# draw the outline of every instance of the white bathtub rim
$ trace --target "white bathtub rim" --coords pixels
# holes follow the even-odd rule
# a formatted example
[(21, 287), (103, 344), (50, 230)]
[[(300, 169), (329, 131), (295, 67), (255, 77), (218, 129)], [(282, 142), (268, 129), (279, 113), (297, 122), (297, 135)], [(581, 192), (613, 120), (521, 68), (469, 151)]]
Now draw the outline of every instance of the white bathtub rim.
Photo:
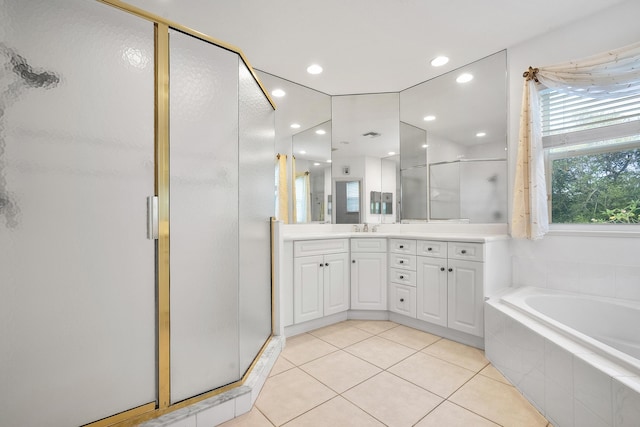
[[(531, 308), (525, 308), (524, 299), (528, 296), (553, 295), (576, 296), (584, 298), (610, 302), (633, 308), (640, 308), (640, 303), (606, 297), (584, 295), (552, 289), (531, 287), (509, 288), (490, 300), (496, 308), (508, 308), (511, 315), (523, 324), (541, 335), (546, 336), (550, 330), (559, 335), (562, 339), (551, 337), (552, 341), (560, 341), (559, 344), (576, 354), (594, 354), (600, 356), (599, 359), (608, 361), (609, 369), (613, 376), (629, 376), (640, 377), (640, 360), (610, 346), (594, 339), (547, 316)], [(520, 316), (513, 316), (513, 312), (517, 312)]]

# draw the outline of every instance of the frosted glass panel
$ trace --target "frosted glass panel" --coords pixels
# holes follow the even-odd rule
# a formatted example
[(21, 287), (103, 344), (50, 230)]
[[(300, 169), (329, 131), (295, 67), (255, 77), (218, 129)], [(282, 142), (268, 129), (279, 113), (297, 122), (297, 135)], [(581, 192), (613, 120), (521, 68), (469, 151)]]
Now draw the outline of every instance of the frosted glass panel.
[(245, 65), (241, 61), (239, 73), (239, 119), (240, 129), (239, 150), (240, 168), (239, 172), (240, 222), (240, 274), (239, 278), (240, 290), (240, 367), (242, 374), (246, 371), (271, 332), (270, 230), (269, 217), (272, 216), (274, 185), (273, 179), (274, 139), (274, 111)]
[[(427, 167), (416, 167), (408, 169), (401, 170), (401, 215), (402, 219), (423, 219), (427, 218)], [(407, 197), (408, 194), (412, 197)]]
[(155, 352), (155, 309), (154, 242), (146, 239), (146, 197), (153, 194), (154, 166), (153, 109), (153, 24), (98, 2), (82, 0), (6, 0), (0, 8), (0, 260), (0, 423), (4, 426), (68, 426), (84, 424), (153, 401), (156, 397)]
[[(176, 402), (237, 380), (240, 376), (238, 361), (238, 243), (238, 55), (176, 31), (170, 31), (170, 132), (171, 162), (170, 166), (171, 336), (171, 401)], [(270, 158), (269, 184), (273, 183)]]

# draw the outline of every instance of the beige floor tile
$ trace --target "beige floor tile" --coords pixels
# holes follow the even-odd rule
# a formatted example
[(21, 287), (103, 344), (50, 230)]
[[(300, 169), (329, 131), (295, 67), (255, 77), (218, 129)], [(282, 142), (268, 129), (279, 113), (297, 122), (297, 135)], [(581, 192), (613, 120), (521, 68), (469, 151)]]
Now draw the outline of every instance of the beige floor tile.
[(444, 338), (421, 351), (427, 354), (434, 356), (470, 370), (478, 372), (486, 366), (489, 362), (485, 357), (482, 350), (469, 346), (445, 339)]
[(440, 396), (446, 398), (476, 374), (474, 372), (426, 354), (420, 352), (411, 356), (388, 369), (388, 371), (427, 390)]
[(533, 427), (543, 427), (547, 425), (547, 421), (514, 387), (478, 374), (463, 386), (449, 398), (450, 401), (491, 420), (496, 423), (506, 427), (518, 427), (522, 426)]
[(495, 367), (490, 364), (483, 369), (479, 372), (480, 374), (493, 379), (504, 383), (510, 385), (512, 385), (509, 380), (504, 377)]
[(372, 336), (373, 335), (359, 328), (348, 326), (342, 326), (344, 324), (338, 324), (342, 327), (336, 328), (329, 327), (320, 329), (309, 333), (339, 348), (343, 348), (364, 340)]
[(338, 351), (300, 366), (300, 368), (338, 393), (341, 393), (375, 375), (382, 371), (381, 369), (349, 353), (342, 351)]
[(412, 426), (434, 408), (442, 402), (441, 398), (417, 386), (386, 372), (382, 372), (374, 377), (347, 391), (342, 395), (347, 399), (388, 426), (396, 427)]
[(394, 342), (377, 336), (374, 336), (365, 340), (345, 348), (344, 350), (358, 357), (383, 369), (386, 369), (413, 354), (415, 350)]
[(285, 423), (334, 397), (335, 393), (327, 387), (298, 368), (294, 368), (275, 376), (268, 378), (256, 402), (256, 406), (274, 425), (278, 426)]
[(441, 339), (440, 337), (401, 325), (383, 332), (378, 335), (401, 344), (416, 350), (420, 350), (432, 344)]
[(383, 427), (384, 425), (371, 416), (340, 396), (334, 398), (284, 425), (287, 427), (323, 427), (332, 426), (339, 427), (343, 426), (356, 427)]
[(445, 401), (418, 423), (414, 427), (499, 427), (498, 425), (478, 415), (452, 403)]
[(253, 407), (251, 411), (241, 416), (219, 425), (219, 427), (273, 427), (273, 425), (257, 408)]
[(296, 366), (287, 360), (282, 356), (280, 356), (276, 361), (269, 375), (270, 376), (276, 375), (283, 372), (293, 368)]
[(374, 335), (379, 334), (387, 330), (398, 326), (398, 324), (394, 322), (388, 321), (383, 321), (351, 320), (350, 323), (353, 323), (354, 326), (359, 328)]
[(310, 334), (302, 334), (287, 339), (285, 347), (281, 354), (286, 359), (296, 365), (302, 364), (318, 358), (337, 350), (338, 348), (329, 344), (326, 342)]

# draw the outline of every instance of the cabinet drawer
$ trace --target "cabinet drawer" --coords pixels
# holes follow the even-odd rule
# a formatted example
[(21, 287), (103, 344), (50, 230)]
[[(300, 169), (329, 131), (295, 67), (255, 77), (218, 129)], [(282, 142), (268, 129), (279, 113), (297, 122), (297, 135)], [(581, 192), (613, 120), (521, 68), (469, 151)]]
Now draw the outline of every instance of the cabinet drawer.
[(437, 241), (417, 240), (417, 255), (424, 256), (439, 258), (447, 258), (447, 252), (448, 242)]
[(390, 253), (389, 256), (389, 266), (397, 268), (410, 270), (415, 271), (416, 267), (416, 255), (406, 255), (402, 254)]
[(408, 286), (416, 286), (416, 273), (413, 271), (402, 269), (394, 268), (390, 268), (389, 273), (389, 278), (390, 282), (407, 285)]
[(351, 252), (387, 252), (387, 238), (351, 238)]
[(475, 261), (483, 261), (483, 243), (455, 242), (449, 242), (448, 247), (448, 257), (451, 259), (461, 259)]
[(411, 255), (416, 255), (416, 241), (414, 240), (394, 239), (390, 239), (390, 252), (397, 253), (401, 253)]
[(349, 247), (349, 243), (348, 239), (317, 239), (319, 240), (297, 241), (294, 242), (294, 257), (315, 255), (345, 252), (348, 252)]
[(416, 318), (416, 288), (399, 284), (391, 284), (389, 287), (389, 293), (388, 297), (389, 305), (388, 310), (411, 317)]

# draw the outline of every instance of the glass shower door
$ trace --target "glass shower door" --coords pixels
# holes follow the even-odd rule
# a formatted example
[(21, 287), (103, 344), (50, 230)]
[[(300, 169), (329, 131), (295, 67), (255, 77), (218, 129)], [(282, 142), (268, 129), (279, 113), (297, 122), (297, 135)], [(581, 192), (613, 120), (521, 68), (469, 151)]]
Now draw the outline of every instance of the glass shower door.
[(0, 251), (0, 424), (10, 426), (26, 425), (61, 426), (80, 425), (146, 404), (156, 401), (155, 343), (155, 243), (146, 238), (146, 197), (154, 193), (154, 159), (153, 24), (98, 2), (82, 0), (6, 0), (0, 10)]

